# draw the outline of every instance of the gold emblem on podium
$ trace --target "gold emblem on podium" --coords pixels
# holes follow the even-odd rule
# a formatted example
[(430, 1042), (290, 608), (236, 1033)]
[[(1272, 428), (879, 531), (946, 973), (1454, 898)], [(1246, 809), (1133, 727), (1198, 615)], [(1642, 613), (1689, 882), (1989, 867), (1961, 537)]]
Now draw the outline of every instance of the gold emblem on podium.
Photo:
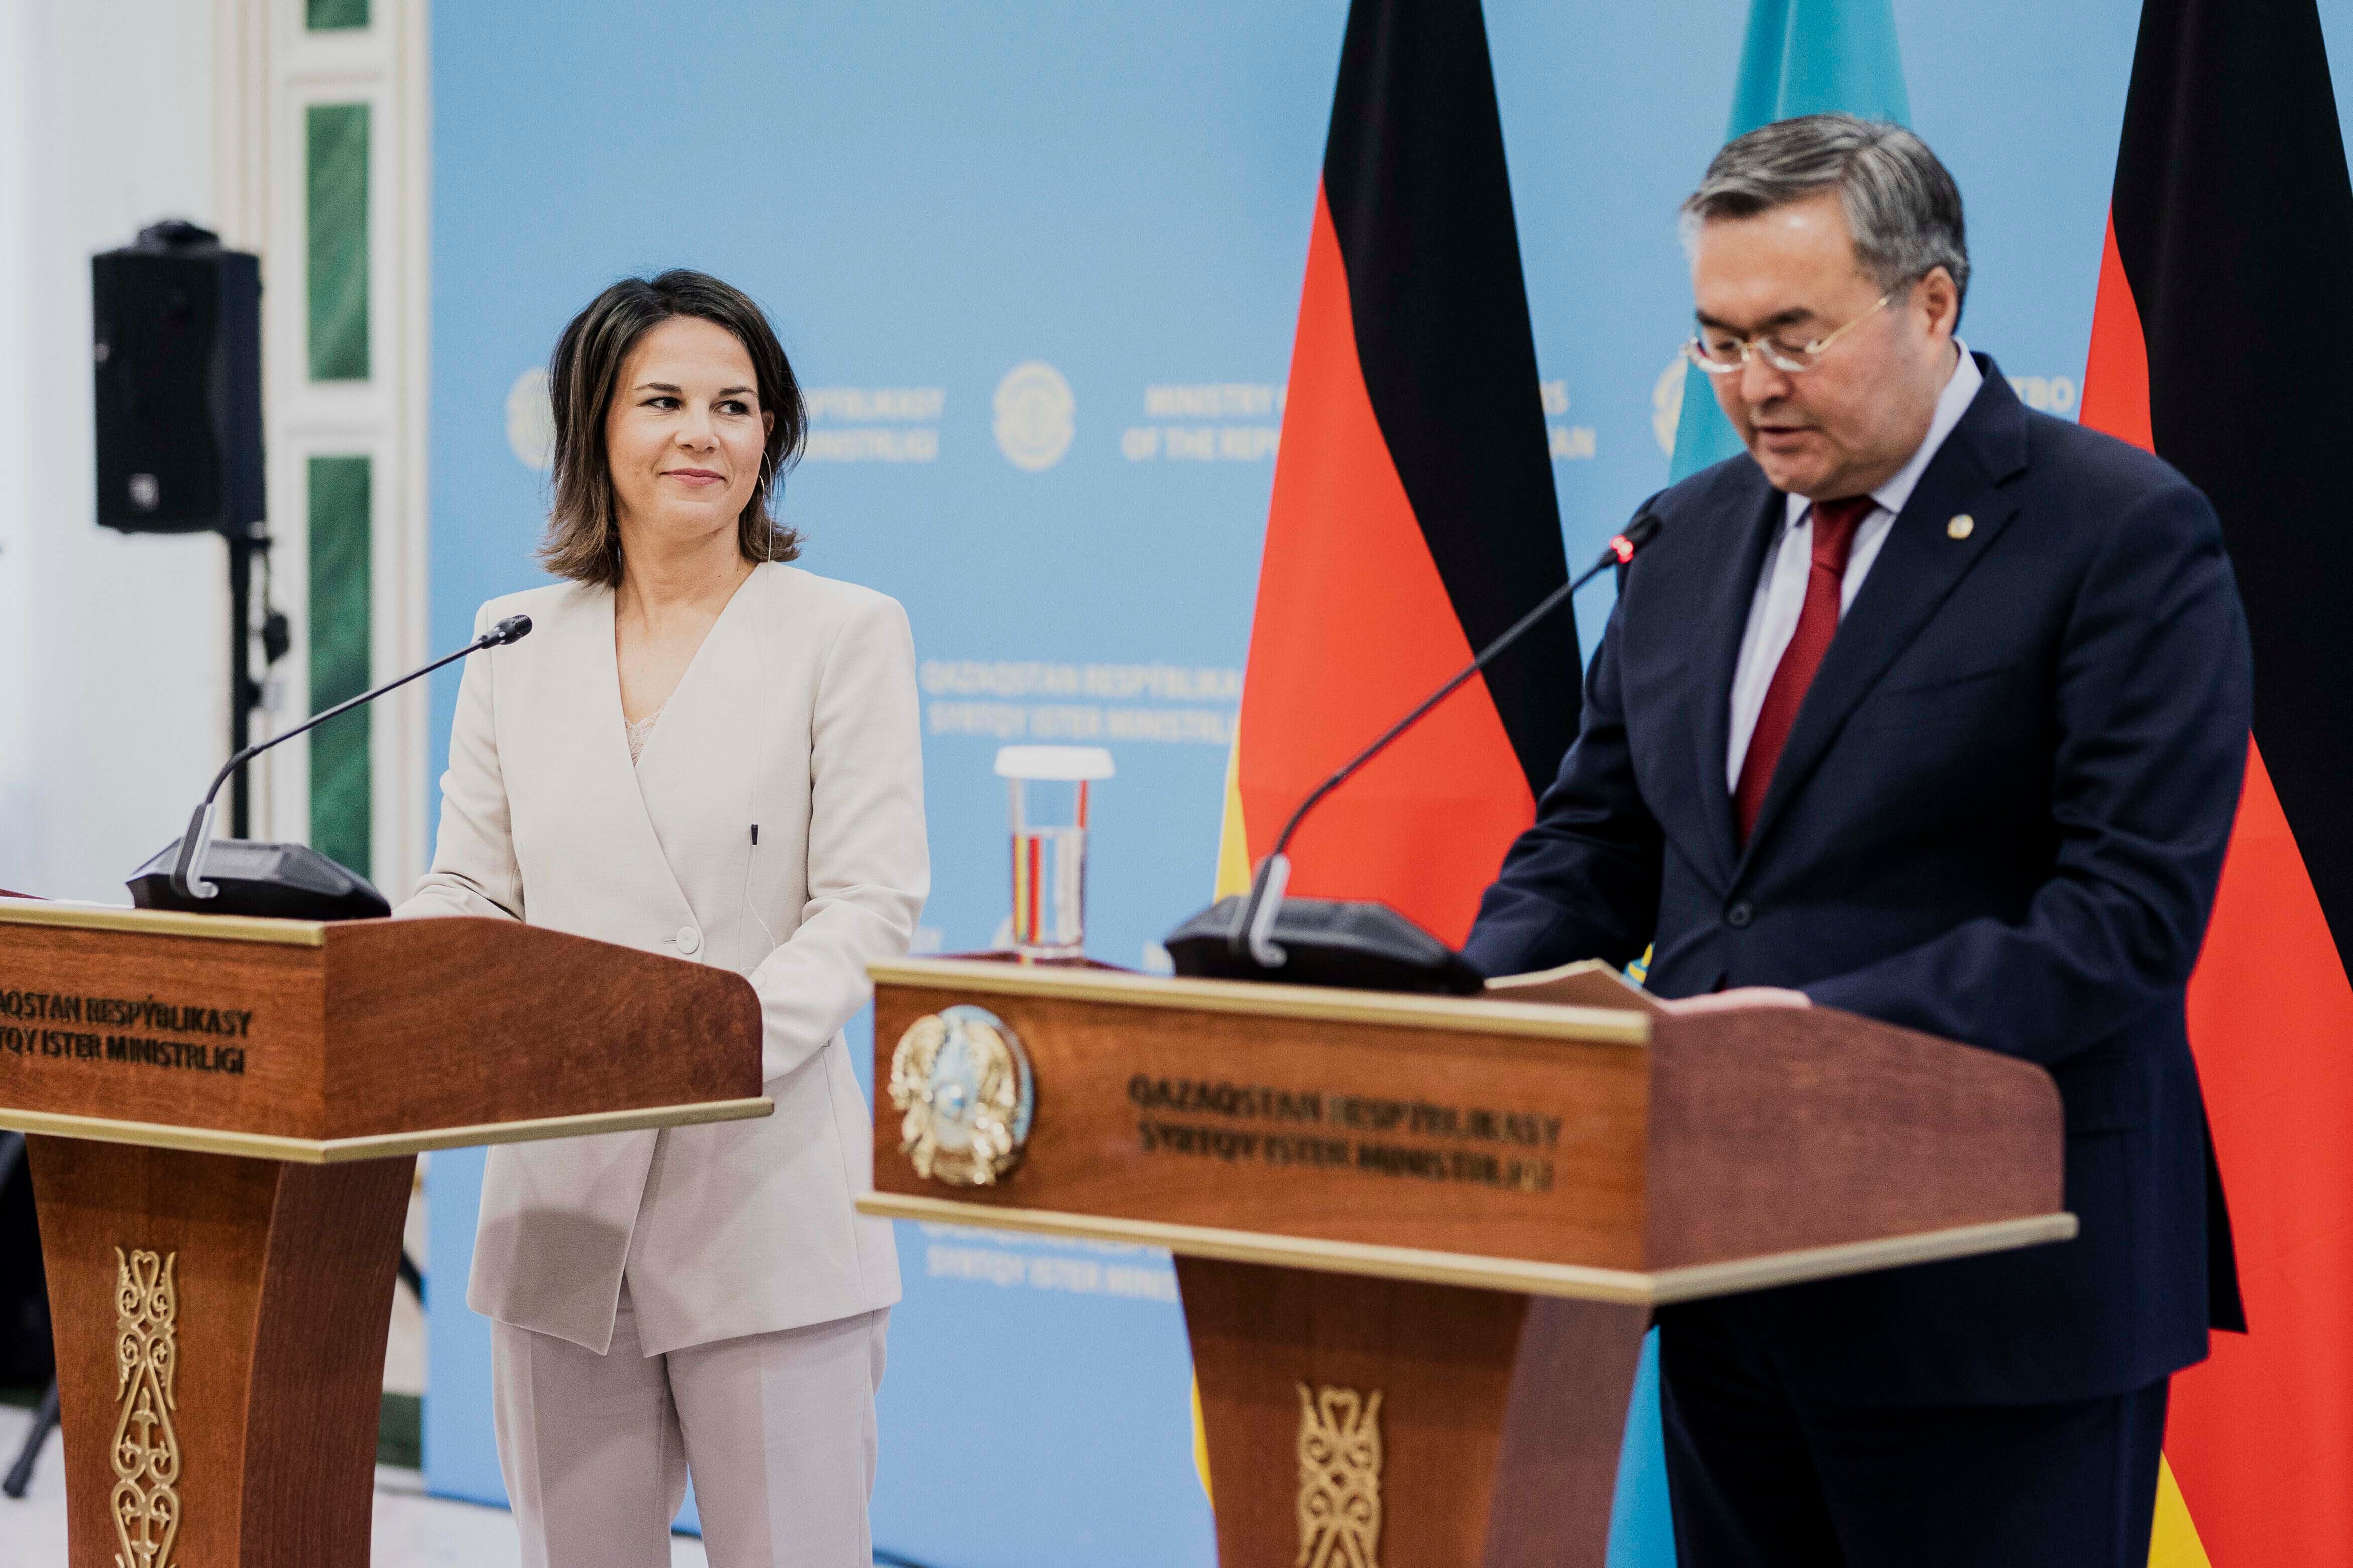
[(1383, 1395), (1378, 1390), (1366, 1396), (1355, 1390), (1328, 1385), (1314, 1391), (1300, 1383), (1301, 1418), (1298, 1439), (1299, 1486), (1297, 1513), (1300, 1543), (1294, 1568), (1378, 1568), (1377, 1550), (1382, 1517), (1380, 1484), (1384, 1456), (1378, 1420)]
[(901, 1150), (920, 1177), (959, 1186), (989, 1186), (1015, 1165), (1028, 1136), (1034, 1105), (1034, 1089), (1028, 1058), (1016, 1034), (996, 1016), (978, 1006), (957, 1005), (915, 1019), (898, 1041), (892, 1060), (889, 1090), (893, 1106), (902, 1112)]
[(171, 1550), (181, 1522), (179, 1492), (180, 1447), (170, 1413), (175, 1408), (176, 1318), (175, 1255), (134, 1249), (127, 1255), (117, 1247), (117, 1340), (118, 1397), (121, 1405), (111, 1450), (115, 1480), (109, 1505), (119, 1543), (118, 1568), (172, 1568)]

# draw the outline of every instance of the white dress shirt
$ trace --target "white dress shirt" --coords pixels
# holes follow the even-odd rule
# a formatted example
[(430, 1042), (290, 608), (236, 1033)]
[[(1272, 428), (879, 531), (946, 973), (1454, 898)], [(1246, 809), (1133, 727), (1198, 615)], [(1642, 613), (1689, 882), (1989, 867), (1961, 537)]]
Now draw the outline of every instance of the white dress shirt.
[[(1754, 595), (1731, 689), (1730, 734), (1726, 768), (1726, 791), (1736, 793), (1744, 760), (1772, 680), (1800, 618), (1811, 566), (1811, 501), (1792, 493), (1786, 498), (1786, 523), (1768, 550)], [(1958, 361), (1936, 403), (1926, 437), (1905, 466), (1870, 493), (1876, 505), (1857, 527), (1841, 583), (1841, 617), (1852, 605), (1898, 515), (1923, 473), (1981, 387), (1984, 375), (1963, 343), (1955, 339)]]

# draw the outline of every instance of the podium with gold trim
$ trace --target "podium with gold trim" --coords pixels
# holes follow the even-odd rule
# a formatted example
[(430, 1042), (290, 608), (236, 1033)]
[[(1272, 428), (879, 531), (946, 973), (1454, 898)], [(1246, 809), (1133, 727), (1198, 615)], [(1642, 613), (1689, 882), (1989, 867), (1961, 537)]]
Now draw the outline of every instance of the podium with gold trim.
[(1230, 1568), (1601, 1568), (1627, 1401), (1651, 1309), (1667, 1303), (2066, 1239), (2060, 1098), (2039, 1067), (1831, 1010), (1753, 1009), (1681, 1016), (1658, 1013), (1602, 975), (1584, 991), (1603, 1006), (1372, 994), (973, 962), (913, 961), (877, 966), (875, 1214), (1165, 1247), (1174, 1253), (1206, 1428), (1220, 1560)]
[(56, 1337), (72, 1568), (320, 1568), (367, 1563), (384, 1351), (417, 1152), (432, 1149), (762, 1116), (759, 1005), (747, 982), (732, 973), (494, 919), (312, 923), (201, 916), (0, 899), (0, 1125), (26, 1132)]

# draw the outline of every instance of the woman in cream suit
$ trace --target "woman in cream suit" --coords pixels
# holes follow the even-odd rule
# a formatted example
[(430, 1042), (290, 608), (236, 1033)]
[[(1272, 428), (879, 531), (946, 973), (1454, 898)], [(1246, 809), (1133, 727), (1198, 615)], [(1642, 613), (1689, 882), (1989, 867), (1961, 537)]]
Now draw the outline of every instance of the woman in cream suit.
[(486, 604), (478, 624), (528, 612), (532, 637), (468, 661), (455, 718), (434, 868), (397, 914), (510, 918), (744, 973), (762, 1000), (767, 1119), (499, 1147), (490, 1155), (468, 1305), (492, 1319), (497, 1436), (528, 1564), (565, 1568), (657, 1568), (691, 1470), (712, 1564), (865, 1568), (886, 1318), (900, 1289), (891, 1229), (852, 1207), (870, 1180), (871, 1121), (840, 1029), (867, 996), (866, 963), (904, 952), (928, 883), (911, 633), (895, 601), (789, 566), (797, 537), (770, 519), (770, 491), (803, 439), (805, 411), (785, 354), (757, 305), (714, 278), (676, 271), (614, 285), (567, 327), (552, 364), (555, 500), (543, 561), (565, 582)]

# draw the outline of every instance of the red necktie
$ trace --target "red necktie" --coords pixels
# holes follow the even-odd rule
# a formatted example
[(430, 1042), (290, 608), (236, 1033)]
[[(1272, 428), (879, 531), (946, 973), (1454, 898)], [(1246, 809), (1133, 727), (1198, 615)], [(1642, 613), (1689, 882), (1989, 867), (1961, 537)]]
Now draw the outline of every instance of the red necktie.
[(1770, 683), (1742, 763), (1734, 799), (1740, 841), (1745, 844), (1751, 833), (1782, 751), (1805, 695), (1837, 631), (1841, 614), (1843, 577), (1857, 526), (1877, 507), (1872, 496), (1866, 495), (1812, 503), (1811, 563), (1799, 619)]

